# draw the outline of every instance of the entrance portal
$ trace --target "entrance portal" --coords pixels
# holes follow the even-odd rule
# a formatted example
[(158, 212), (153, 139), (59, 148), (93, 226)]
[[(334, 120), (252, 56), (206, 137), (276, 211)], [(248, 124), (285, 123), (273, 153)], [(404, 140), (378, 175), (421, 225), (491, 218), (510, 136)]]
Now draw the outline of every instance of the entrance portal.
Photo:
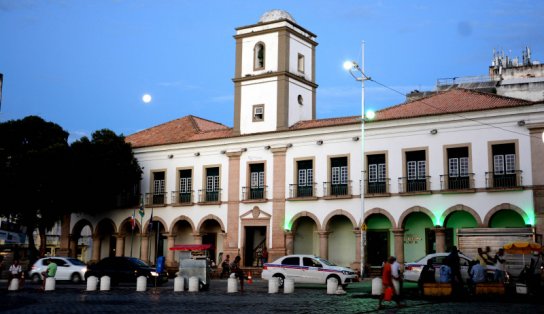
[(266, 226), (259, 226), (257, 227), (245, 227), (245, 233), (244, 256), (244, 266), (251, 267), (258, 266), (260, 261), (259, 261), (263, 247), (266, 246)]
[(367, 263), (373, 266), (382, 266), (382, 264), (388, 257), (389, 253), (388, 240), (389, 234), (389, 230), (373, 230), (367, 232), (367, 244), (366, 248), (367, 250)]

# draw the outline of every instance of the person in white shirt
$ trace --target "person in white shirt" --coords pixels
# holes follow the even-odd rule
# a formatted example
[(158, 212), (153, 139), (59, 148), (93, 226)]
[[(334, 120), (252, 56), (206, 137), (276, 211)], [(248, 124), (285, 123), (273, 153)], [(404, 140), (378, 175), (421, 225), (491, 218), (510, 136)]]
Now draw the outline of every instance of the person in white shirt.
[(494, 257), (495, 267), (496, 267), (494, 280), (499, 282), (503, 282), (505, 278), (506, 265), (506, 262), (504, 254), (504, 249), (500, 248)]
[[(10, 266), (9, 270), (8, 287), (10, 286), (11, 282), (14, 278), (16, 278), (20, 280), (22, 279), (22, 268), (17, 259), (15, 259), (13, 264)], [(21, 280), (20, 283), (21, 285)]]
[(400, 270), (400, 262), (399, 264), (396, 258), (391, 267), (391, 272), (393, 283), (394, 288), (395, 286), (396, 293), (399, 297), (401, 295), (402, 281), (402, 274)]

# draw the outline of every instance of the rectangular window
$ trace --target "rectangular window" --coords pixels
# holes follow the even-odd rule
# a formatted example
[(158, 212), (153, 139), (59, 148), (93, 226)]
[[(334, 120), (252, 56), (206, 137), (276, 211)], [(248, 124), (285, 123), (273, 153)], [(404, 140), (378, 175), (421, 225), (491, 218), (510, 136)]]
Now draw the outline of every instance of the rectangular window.
[(514, 187), (518, 185), (518, 176), (516, 168), (516, 143), (508, 143), (506, 144), (497, 144), (492, 146), (493, 162), (493, 187)]
[(298, 72), (304, 73), (304, 55), (300, 54), (298, 54), (297, 66)]
[(368, 181), (365, 187), (366, 193), (376, 194), (377, 193), (386, 193), (386, 173), (385, 154), (374, 154), (372, 155), (367, 155), (368, 171)]
[(405, 192), (427, 191), (426, 166), (426, 150), (420, 150), (418, 151), (412, 151), (406, 152), (406, 179), (406, 185)]
[(330, 174), (331, 180), (331, 191), (332, 195), (348, 195), (348, 174), (347, 157), (339, 157), (337, 158), (331, 158), (331, 170)]
[(153, 175), (153, 189), (152, 204), (156, 205), (160, 205), (165, 204), (165, 172), (160, 171), (162, 172), (154, 172)]
[(298, 180), (297, 184), (296, 197), (309, 197), (313, 196), (313, 188), (314, 184), (313, 179), (313, 160), (302, 160), (297, 162), (298, 175), (297, 178)]
[(264, 121), (264, 105), (254, 105), (253, 108), (253, 121), (256, 122), (260, 121)]
[(179, 186), (178, 203), (188, 203), (192, 202), (192, 170), (190, 169), (179, 170)]
[(219, 178), (219, 169), (218, 167), (215, 167), (211, 168), (207, 168), (206, 171), (206, 182), (205, 201), (210, 202), (220, 201), (219, 200), (220, 183)]
[(249, 196), (248, 194), (249, 199), (264, 199), (264, 186), (265, 188), (264, 178), (265, 174), (264, 169), (264, 163), (259, 163), (257, 164), (250, 164), (249, 169), (250, 167), (250, 183)]

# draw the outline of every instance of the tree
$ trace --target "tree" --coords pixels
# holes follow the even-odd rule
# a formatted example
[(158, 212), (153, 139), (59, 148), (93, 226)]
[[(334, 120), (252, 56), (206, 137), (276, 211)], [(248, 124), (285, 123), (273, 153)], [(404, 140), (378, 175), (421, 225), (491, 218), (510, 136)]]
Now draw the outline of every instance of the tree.
[(0, 189), (3, 195), (0, 210), (1, 215), (15, 219), (18, 224), (25, 226), (29, 244), (29, 256), (32, 261), (36, 258), (36, 250), (33, 235), (34, 230), (38, 229), (41, 241), (40, 248), (40, 255), (44, 255), (46, 244), (46, 230), (52, 228), (61, 218), (67, 210), (69, 189), (68, 174), (69, 154), (68, 133), (55, 123), (47, 122), (36, 116), (29, 116), (21, 120), (11, 120), (0, 124)]

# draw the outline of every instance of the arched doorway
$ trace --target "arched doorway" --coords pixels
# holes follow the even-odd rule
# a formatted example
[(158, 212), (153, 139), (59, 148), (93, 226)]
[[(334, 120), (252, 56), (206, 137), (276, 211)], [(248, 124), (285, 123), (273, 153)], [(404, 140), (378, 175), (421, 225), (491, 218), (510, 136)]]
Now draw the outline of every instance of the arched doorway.
[(157, 220), (154, 219), (151, 224), (148, 224), (148, 231), (147, 229), (148, 237), (148, 251), (149, 258), (148, 260), (150, 264), (155, 265), (159, 256), (164, 256), (165, 258), (168, 249), (167, 246), (167, 242), (166, 229), (163, 222), (157, 219)]
[(92, 245), (93, 241), (92, 232), (92, 226), (90, 222), (86, 219), (82, 219), (77, 222), (72, 229), (70, 236), (70, 256), (81, 260), (85, 262), (89, 262), (92, 258)]
[[(116, 238), (113, 236), (116, 232), (115, 224), (109, 219), (102, 219), (98, 224), (96, 228), (95, 237), (93, 237), (93, 261), (97, 257), (97, 261), (105, 257), (111, 257), (115, 256), (116, 246)], [(94, 252), (95, 248), (98, 252)]]
[(450, 252), (452, 245), (459, 246), (457, 235), (457, 230), (464, 228), (474, 228), (478, 227), (478, 223), (475, 217), (471, 213), (461, 210), (457, 210), (459, 211), (454, 211), (447, 215), (444, 222), (445, 232), (445, 248), (446, 252)]
[(223, 252), (223, 245), (222, 241), (219, 241), (219, 236), (222, 232), (221, 226), (217, 220), (213, 219), (207, 219), (201, 224), (199, 232), (202, 240), (202, 244), (211, 244), (212, 247), (210, 248), (209, 253), (210, 259), (217, 263), (218, 260), (218, 252)]
[(343, 215), (335, 215), (328, 221), (326, 230), (330, 232), (328, 236), (329, 241), (328, 250), (328, 258), (330, 261), (339, 265), (349, 267), (356, 259), (355, 253), (356, 251), (356, 238), (354, 232), (354, 226), (351, 220), (347, 217)]
[(140, 235), (141, 231), (139, 223), (135, 221), (131, 222), (130, 218), (122, 222), (119, 228), (119, 237), (122, 237), (122, 242), (124, 249), (121, 256), (138, 257), (140, 256)]
[(421, 257), (436, 251), (435, 244), (434, 232), (432, 231), (433, 225), (431, 218), (426, 214), (422, 212), (411, 212), (404, 220), (403, 226), (404, 232), (404, 261), (411, 262), (416, 260)]
[(294, 254), (305, 254), (322, 255), (319, 251), (319, 238), (317, 226), (314, 220), (309, 217), (305, 216), (297, 219), (293, 224), (293, 250)]
[(489, 227), (494, 228), (522, 228), (526, 226), (525, 222), (522, 216), (516, 211), (507, 209), (502, 209), (504, 210), (500, 210), (493, 214), (489, 221)]
[(394, 248), (391, 240), (393, 236), (391, 231), (392, 225), (388, 217), (382, 214), (372, 214), (366, 217), (365, 222), (367, 226), (366, 243), (366, 263), (371, 265), (381, 267), (383, 262), (390, 256)]

